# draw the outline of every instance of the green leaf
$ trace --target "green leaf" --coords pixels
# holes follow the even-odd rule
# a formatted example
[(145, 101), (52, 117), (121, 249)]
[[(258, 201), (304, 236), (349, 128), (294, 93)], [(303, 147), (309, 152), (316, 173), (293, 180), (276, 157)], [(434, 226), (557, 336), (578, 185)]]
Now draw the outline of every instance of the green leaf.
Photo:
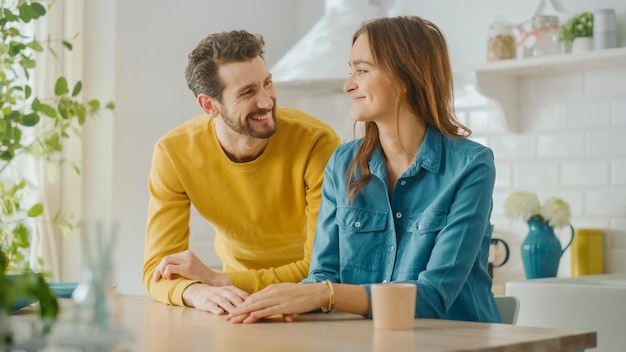
[(30, 209), (27, 214), (28, 217), (36, 217), (40, 216), (43, 212), (44, 210), (44, 206), (40, 203), (38, 203), (33, 206)]
[(25, 47), (25, 45), (21, 43), (13, 41), (9, 43), (9, 55), (13, 57), (17, 56)]
[(20, 111), (17, 111), (15, 110), (10, 113), (6, 115), (5, 116), (5, 120), (10, 120), (8, 121), (14, 120), (18, 120), (21, 118), (21, 114)]
[(46, 115), (53, 118), (57, 116), (56, 110), (51, 106), (46, 104), (41, 104), (40, 107), (40, 111)]
[(29, 85), (25, 85), (25, 90), (24, 88), (25, 94), (25, 99), (29, 99), (32, 94), (32, 89)]
[(30, 243), (28, 234), (28, 230), (24, 224), (20, 222), (13, 230), (14, 239), (14, 243), (19, 247), (22, 248), (26, 248), (30, 246)]
[(38, 52), (43, 52), (43, 48), (39, 42), (37, 41), (33, 41), (29, 43), (28, 42), (27, 46), (32, 49)]
[(64, 40), (62, 42), (63, 46), (64, 46), (69, 50), (71, 51), (73, 49), (73, 45), (69, 42)]
[(30, 8), (31, 7), (27, 5), (29, 4), (25, 4), (19, 7), (19, 17), (23, 22), (28, 23), (29, 23), (32, 18)]
[(106, 108), (110, 110), (114, 110), (115, 109), (115, 105), (114, 102), (111, 101), (106, 104)]
[(55, 94), (56, 96), (60, 96), (67, 93), (68, 91), (68, 85), (67, 81), (65, 77), (59, 77), (56, 82), (55, 87)]
[(13, 159), (15, 155), (12, 149), (8, 149), (10, 150), (2, 151), (4, 152), (0, 153), (0, 159), (2, 160), (9, 161)]
[(32, 114), (24, 115), (21, 122), (23, 126), (31, 127), (36, 125), (39, 123), (40, 119), (39, 115), (36, 113), (30, 113)]
[(10, 22), (16, 21), (18, 18), (10, 9), (6, 8), (3, 9), (4, 17), (5, 19)]
[(86, 121), (86, 112), (84, 106), (80, 105), (77, 108), (77, 112), (78, 122), (80, 126), (84, 125), (84, 124)]
[(36, 18), (43, 16), (46, 14), (46, 10), (44, 6), (39, 3), (33, 2), (31, 5), (32, 13), (36, 14), (37, 16)]
[(56, 60), (59, 60), (59, 57), (55, 50), (49, 45), (47, 45), (48, 52), (50, 52)]
[(87, 104), (91, 109), (92, 112), (95, 112), (99, 110), (100, 108), (100, 102), (97, 100), (94, 99), (87, 102)]
[(12, 27), (8, 29), (8, 34), (11, 36), (19, 36), (20, 34), (20, 30), (18, 28)]
[(82, 82), (80, 81), (78, 81), (75, 85), (72, 92), (72, 97), (76, 97), (80, 92), (82, 88)]
[(34, 98), (33, 103), (32, 101), (31, 107), (33, 110), (38, 111), (40, 110), (41, 104), (39, 98)]

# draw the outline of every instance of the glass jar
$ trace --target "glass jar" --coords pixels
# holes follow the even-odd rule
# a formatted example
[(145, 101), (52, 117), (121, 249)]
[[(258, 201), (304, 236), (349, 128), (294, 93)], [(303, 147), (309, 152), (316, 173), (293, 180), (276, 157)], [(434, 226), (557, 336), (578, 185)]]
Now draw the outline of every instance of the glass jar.
[(487, 61), (494, 61), (508, 59), (516, 58), (516, 50), (515, 37), (512, 24), (502, 16), (497, 16), (489, 27), (487, 49)]
[(532, 48), (532, 52), (533, 56), (539, 56), (557, 54), (561, 54), (560, 37), (560, 31), (559, 20), (557, 16), (535, 16), (533, 19), (532, 34), (536, 37), (536, 41)]

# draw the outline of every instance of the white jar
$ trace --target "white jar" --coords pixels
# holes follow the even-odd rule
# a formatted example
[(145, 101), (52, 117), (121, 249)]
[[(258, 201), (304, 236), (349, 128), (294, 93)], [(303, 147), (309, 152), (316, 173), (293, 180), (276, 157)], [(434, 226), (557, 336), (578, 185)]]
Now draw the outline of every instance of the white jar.
[(599, 9), (594, 12), (593, 39), (594, 50), (614, 48), (618, 46), (617, 29), (617, 23), (615, 11), (614, 9)]

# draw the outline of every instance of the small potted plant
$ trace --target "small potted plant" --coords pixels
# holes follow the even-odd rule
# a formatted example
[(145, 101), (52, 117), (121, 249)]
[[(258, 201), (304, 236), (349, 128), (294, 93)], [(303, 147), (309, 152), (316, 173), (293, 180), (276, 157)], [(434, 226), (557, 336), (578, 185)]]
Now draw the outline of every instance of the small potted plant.
[(562, 43), (564, 43), (566, 48), (571, 45), (571, 53), (582, 52), (592, 50), (593, 44), (593, 14), (589, 12), (584, 12), (572, 18), (560, 28), (560, 38)]

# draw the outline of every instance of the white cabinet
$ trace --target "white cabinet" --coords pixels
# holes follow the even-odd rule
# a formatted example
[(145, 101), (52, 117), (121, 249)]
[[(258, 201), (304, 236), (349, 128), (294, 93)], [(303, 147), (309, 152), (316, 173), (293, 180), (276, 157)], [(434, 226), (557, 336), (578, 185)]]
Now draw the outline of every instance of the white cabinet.
[(508, 127), (512, 131), (517, 131), (519, 125), (518, 82), (520, 78), (560, 72), (578, 71), (602, 67), (626, 66), (626, 48), (615, 48), (603, 50), (572, 54), (565, 54), (519, 59), (515, 59), (492, 62), (470, 68), (474, 73), (477, 86), (480, 93), (494, 100), (500, 108)]
[(606, 352), (623, 351), (626, 344), (626, 336), (624, 326), (624, 317), (626, 317), (626, 305), (624, 301), (626, 294), (626, 274), (604, 274), (565, 278), (546, 278), (506, 282), (505, 295), (518, 297), (520, 306), (517, 325), (536, 327), (547, 327), (593, 331), (597, 331), (597, 348), (593, 349), (594, 352)]

